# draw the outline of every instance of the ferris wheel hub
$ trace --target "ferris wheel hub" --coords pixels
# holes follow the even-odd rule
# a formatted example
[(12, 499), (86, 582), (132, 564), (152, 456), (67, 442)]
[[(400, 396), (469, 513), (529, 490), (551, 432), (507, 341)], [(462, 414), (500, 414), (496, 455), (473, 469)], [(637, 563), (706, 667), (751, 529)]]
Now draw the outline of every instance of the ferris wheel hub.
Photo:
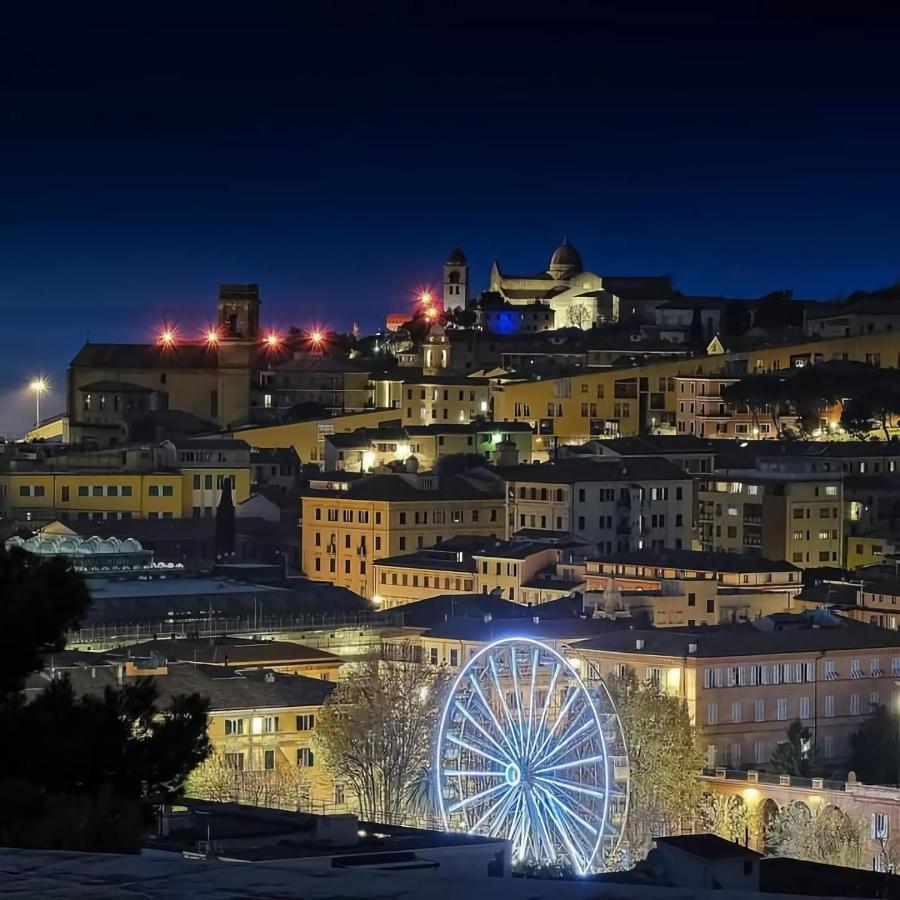
[(511, 786), (518, 785), (521, 780), (521, 771), (518, 765), (511, 761), (506, 768), (505, 775), (506, 783)]

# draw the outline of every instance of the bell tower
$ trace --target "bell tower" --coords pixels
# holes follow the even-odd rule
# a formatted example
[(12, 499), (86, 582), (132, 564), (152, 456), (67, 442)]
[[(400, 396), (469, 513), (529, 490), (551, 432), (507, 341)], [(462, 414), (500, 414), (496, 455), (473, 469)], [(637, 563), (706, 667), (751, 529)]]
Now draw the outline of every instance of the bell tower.
[(456, 248), (451, 251), (446, 262), (443, 267), (443, 306), (445, 310), (457, 307), (467, 308), (468, 302), (468, 265), (467, 260), (461, 249)]
[(444, 329), (439, 323), (435, 323), (429, 330), (422, 347), (423, 361), (423, 374), (432, 376), (441, 374), (442, 370), (448, 369), (450, 365), (450, 352), (451, 348), (449, 340)]
[(224, 339), (255, 340), (259, 337), (260, 300), (258, 284), (222, 284), (219, 289), (218, 312), (219, 328)]

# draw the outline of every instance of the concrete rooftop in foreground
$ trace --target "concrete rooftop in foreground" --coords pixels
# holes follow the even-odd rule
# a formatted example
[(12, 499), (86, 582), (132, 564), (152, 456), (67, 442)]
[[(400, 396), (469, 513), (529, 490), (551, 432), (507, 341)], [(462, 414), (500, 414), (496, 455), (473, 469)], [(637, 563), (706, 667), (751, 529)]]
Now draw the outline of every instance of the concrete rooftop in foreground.
[(201, 859), (186, 859), (177, 854), (148, 852), (138, 855), (97, 854), (35, 850), (0, 849), (0, 873), (4, 897), (50, 900), (214, 900), (272, 900), (357, 900), (460, 900), (588, 900), (652, 900), (656, 898), (676, 900), (720, 900), (726, 893), (730, 900), (785, 900), (789, 895), (629, 885), (584, 881), (484, 878), (467, 880), (453, 879), (432, 873), (364, 869), (351, 871), (338, 868), (310, 872), (273, 863), (250, 864)]

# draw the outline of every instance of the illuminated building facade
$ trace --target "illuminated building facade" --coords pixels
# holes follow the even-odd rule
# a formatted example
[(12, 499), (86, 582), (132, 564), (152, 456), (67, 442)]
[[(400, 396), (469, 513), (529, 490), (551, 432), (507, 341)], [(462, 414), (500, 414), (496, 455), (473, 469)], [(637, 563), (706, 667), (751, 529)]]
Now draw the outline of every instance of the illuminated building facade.
[(367, 598), (377, 595), (373, 563), (380, 558), (435, 545), (444, 539), (460, 534), (502, 537), (504, 533), (504, 503), (499, 486), (460, 476), (441, 477), (428, 473), (422, 475), (372, 475), (338, 489), (310, 488), (302, 497), (302, 568), (307, 577), (345, 587)]
[(622, 460), (601, 458), (569, 459), (538, 466), (513, 466), (499, 470), (507, 486), (507, 522), (510, 535), (523, 528), (570, 532), (593, 543), (607, 552), (635, 549), (690, 548), (693, 534), (693, 479), (679, 467), (660, 457), (642, 457)]
[(787, 728), (795, 718), (811, 729), (817, 754), (824, 763), (847, 760), (850, 735), (878, 704), (894, 705), (900, 668), (900, 634), (819, 613), (772, 616), (755, 622), (691, 632), (668, 629), (638, 629), (614, 631), (570, 645), (586, 661), (585, 678), (604, 677), (630, 667), (641, 681), (657, 684), (666, 692), (685, 700), (706, 751), (708, 765), (735, 768), (768, 764), (777, 743), (784, 740)]
[(791, 472), (767, 472), (740, 469), (719, 471), (701, 481), (698, 490), (698, 519), (700, 545), (706, 550), (756, 554), (771, 559), (783, 559), (802, 568), (843, 565), (844, 533), (843, 485), (841, 477), (825, 474), (806, 474)]

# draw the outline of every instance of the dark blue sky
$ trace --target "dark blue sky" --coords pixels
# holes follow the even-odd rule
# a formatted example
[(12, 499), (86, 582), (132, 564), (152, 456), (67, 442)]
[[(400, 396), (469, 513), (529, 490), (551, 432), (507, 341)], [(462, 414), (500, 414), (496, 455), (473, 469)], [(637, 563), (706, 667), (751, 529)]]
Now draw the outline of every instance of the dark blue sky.
[[(826, 298), (900, 279), (900, 124), (896, 62), (900, 17), (886, 6), (855, 3), (832, 16), (825, 5), (588, 3), (518, 4), (243, 4), (131, 3), (44, 11), (41, 20), (9, 21), (0, 62), (0, 301), (5, 316), (0, 433), (25, 424), (32, 402), (17, 387), (42, 369), (60, 386), (66, 363), (85, 339), (141, 341), (167, 316), (192, 334), (213, 315), (219, 281), (259, 281), (267, 323), (377, 327), (418, 283), (437, 280), (446, 251), (459, 244), (469, 256), (475, 287), (482, 287), (494, 255), (510, 270), (537, 270), (567, 230), (589, 268), (601, 274), (671, 273), (683, 291), (751, 296), (790, 286), (797, 296)], [(45, 407), (61, 406), (59, 393)]]

